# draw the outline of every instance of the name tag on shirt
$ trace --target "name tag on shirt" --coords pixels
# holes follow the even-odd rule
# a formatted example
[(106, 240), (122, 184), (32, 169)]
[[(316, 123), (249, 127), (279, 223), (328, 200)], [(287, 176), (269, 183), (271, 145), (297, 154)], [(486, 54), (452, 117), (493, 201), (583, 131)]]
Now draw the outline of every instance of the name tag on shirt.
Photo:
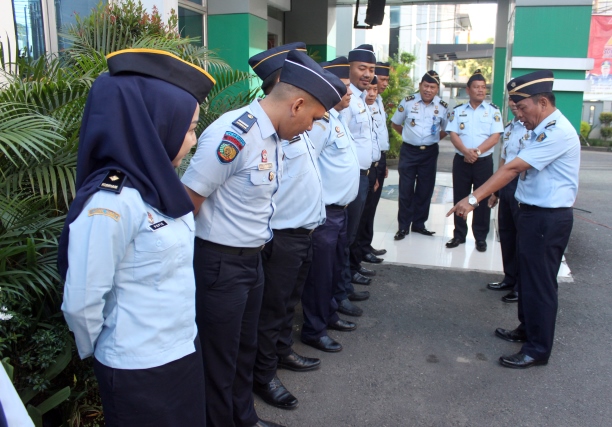
[(168, 223), (164, 220), (161, 221), (151, 225), (149, 225), (149, 227), (152, 231), (156, 231), (168, 225)]
[[(272, 163), (261, 163), (259, 164), (258, 165), (258, 170), (267, 170), (272, 169), (273, 165)], [(284, 154), (283, 157), (284, 159)]]

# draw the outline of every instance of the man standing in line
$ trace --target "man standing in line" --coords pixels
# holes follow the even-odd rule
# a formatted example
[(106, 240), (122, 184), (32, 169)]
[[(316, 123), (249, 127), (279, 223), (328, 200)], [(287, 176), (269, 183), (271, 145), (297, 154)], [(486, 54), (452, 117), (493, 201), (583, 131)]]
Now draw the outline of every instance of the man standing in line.
[(528, 146), (520, 150), (517, 157), (503, 166), (488, 180), (472, 194), (460, 201), (446, 215), (454, 214), (463, 218), (491, 194), (505, 186), (518, 175), (519, 179), (516, 196), (521, 211), (518, 224), (519, 288), (518, 316), (520, 323), (516, 329), (510, 330), (499, 328), (494, 332), (496, 336), (507, 341), (524, 343), (520, 351), (512, 355), (499, 357), (500, 364), (505, 367), (520, 369), (547, 364), (552, 350), (558, 306), (558, 288), (557, 277), (564, 251), (568, 243), (573, 224), (573, 205), (577, 195), (580, 164), (580, 142), (576, 131), (572, 125), (555, 106), (555, 97), (552, 91), (554, 79), (552, 71), (542, 70), (512, 79), (507, 86), (510, 98), (517, 104), (518, 118), (531, 133)]
[(435, 232), (426, 229), (425, 224), (429, 215), (431, 200), (435, 186), (436, 169), (439, 151), (438, 142), (447, 135), (445, 131), (448, 105), (438, 97), (440, 82), (439, 76), (436, 71), (430, 70), (423, 76), (419, 85), (419, 92), (402, 100), (392, 119), (392, 128), (402, 136), (403, 143), (401, 148), (398, 169), (399, 175), (398, 230), (394, 237), (395, 240), (402, 240), (409, 233), (412, 225), (412, 231), (431, 237)]
[[(505, 290), (510, 289), (509, 293), (501, 298), (503, 302), (509, 303), (518, 302), (518, 282), (520, 278), (518, 272), (517, 243), (517, 233), (520, 210), (515, 195), (518, 181), (517, 177), (498, 191), (498, 195), (494, 194), (489, 199), (489, 207), (493, 208), (499, 199), (498, 218), (498, 226), (502, 256), (504, 275), (504, 279), (500, 282), (488, 283), (487, 288), (493, 290)], [(510, 98), (508, 104), (514, 116), (513, 120), (505, 126), (503, 138), (503, 146), (501, 154), (500, 167), (516, 158), (520, 150), (526, 147), (529, 142), (530, 133), (517, 118), (517, 106)]]
[(259, 420), (253, 404), (253, 370), (257, 349), (257, 326), (261, 307), (264, 279), (260, 252), (272, 236), (270, 220), (275, 208), (272, 197), (277, 191), (282, 157), (281, 140), (290, 140), (311, 127), (314, 121), (322, 118), (327, 109), (338, 103), (342, 96), (328, 80), (327, 73), (303, 52), (290, 51), (285, 61), (280, 81), (266, 98), (253, 101), (249, 106), (226, 113), (208, 127), (200, 137), (197, 150), (182, 180), (195, 205), (196, 233), (194, 263), (196, 286), (196, 320), (202, 344), (206, 383), (207, 423), (208, 427), (262, 427), (274, 424)]
[[(501, 120), (501, 113), (498, 107), (485, 101), (486, 93), (486, 81), (480, 70), (476, 70), (467, 83), (467, 91), (469, 98), (469, 102), (456, 106), (450, 114), (446, 130), (450, 135), (451, 141), (455, 148), (456, 154), (453, 160), (453, 195), (454, 203), (458, 202), (480, 186), (493, 175), (493, 162), (491, 154), (503, 131), (503, 124)], [(472, 221), (472, 230), (475, 240), (476, 249), (481, 252), (486, 251), (487, 247), (486, 239), (490, 228), (490, 209), (487, 203), (481, 203), (479, 208), (474, 210)], [(467, 219), (454, 216), (454, 237), (446, 243), (446, 248), (454, 248), (465, 242), (467, 231)]]
[[(349, 65), (346, 57), (340, 57), (332, 61), (319, 64), (326, 70), (336, 75), (346, 86), (346, 94), (338, 104), (328, 112), (322, 120), (317, 121), (308, 133), (314, 145), (323, 184), (323, 199), (326, 211), (326, 222), (317, 228), (312, 235), (313, 255), (312, 266), (307, 278), (302, 297), (304, 320), (301, 335), (302, 342), (321, 351), (330, 352), (342, 351), (342, 345), (327, 335), (327, 329), (346, 331), (354, 330), (357, 325), (339, 318), (336, 312), (338, 307), (333, 293), (340, 279), (346, 260), (348, 211), (347, 207), (357, 196), (359, 188), (359, 163), (352, 136), (340, 112), (349, 106), (351, 95), (349, 76)], [(366, 290), (365, 297), (369, 296)]]

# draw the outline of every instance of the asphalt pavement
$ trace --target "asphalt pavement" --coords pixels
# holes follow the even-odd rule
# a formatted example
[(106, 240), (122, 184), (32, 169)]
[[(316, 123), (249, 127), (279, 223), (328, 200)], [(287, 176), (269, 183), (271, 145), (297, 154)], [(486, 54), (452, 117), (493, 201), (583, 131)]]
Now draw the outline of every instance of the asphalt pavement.
[[(293, 427), (358, 426), (466, 426), (612, 426), (612, 291), (612, 153), (582, 151), (579, 197), (575, 205), (575, 223), (566, 256), (575, 280), (559, 284), (559, 308), (554, 349), (548, 365), (518, 371), (502, 367), (498, 363), (499, 356), (517, 352), (521, 345), (506, 342), (493, 336), (496, 327), (513, 328), (517, 326), (516, 304), (505, 304), (499, 300), (505, 293), (486, 290), (486, 283), (499, 280), (501, 276), (468, 271), (418, 268), (398, 265), (367, 265), (378, 272), (371, 286), (357, 286), (358, 290), (369, 290), (372, 296), (368, 301), (357, 304), (365, 310), (360, 318), (341, 317), (358, 322), (357, 330), (347, 333), (330, 331), (330, 335), (342, 343), (344, 350), (338, 353), (323, 353), (299, 342), (300, 313), (296, 319), (294, 348), (299, 354), (321, 358), (323, 366), (317, 371), (302, 373), (279, 370), (279, 378), (300, 401), (299, 408), (290, 411), (274, 408), (255, 397), (257, 411), (260, 418)], [(453, 152), (448, 140), (442, 142), (438, 170), (450, 172)]]

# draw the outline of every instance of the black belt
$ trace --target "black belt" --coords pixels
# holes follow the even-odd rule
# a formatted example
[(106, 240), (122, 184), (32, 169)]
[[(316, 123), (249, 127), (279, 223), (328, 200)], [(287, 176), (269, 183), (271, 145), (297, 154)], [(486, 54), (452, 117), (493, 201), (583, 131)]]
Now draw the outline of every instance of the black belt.
[(530, 211), (547, 211), (551, 212), (558, 211), (562, 211), (570, 209), (573, 209), (570, 207), (548, 208), (541, 207), (522, 203), (518, 203), (519, 207), (521, 210)]
[(368, 169), (364, 170), (360, 170), (360, 174), (361, 176), (365, 176), (369, 175), (370, 170)]
[[(491, 156), (491, 154), (490, 154), (483, 157), (478, 157), (476, 161), (477, 162), (484, 161), (490, 158)], [(455, 155), (463, 158), (464, 156), (460, 154), (456, 153)]]
[(372, 163), (370, 167), (372, 168), (376, 168), (378, 166), (379, 162), (377, 160), (376, 162), (372, 162)]
[(419, 146), (405, 142), (403, 143), (407, 144), (410, 148), (411, 147), (415, 149), (425, 150), (434, 146), (438, 144), (436, 143), (429, 145), (421, 145)]
[(314, 231), (314, 229), (309, 229), (301, 227), (302, 228), (286, 229), (275, 229), (274, 228), (273, 233), (289, 234), (296, 235), (311, 235)]
[(348, 203), (347, 205), (339, 205), (333, 204), (331, 205), (326, 205), (326, 208), (333, 210), (344, 210), (348, 207)]
[(261, 252), (266, 245), (262, 245), (258, 247), (245, 248), (237, 247), (233, 247), (219, 244), (198, 238), (196, 236), (196, 240), (200, 247), (204, 247), (226, 254), (233, 255), (248, 256), (255, 255)]

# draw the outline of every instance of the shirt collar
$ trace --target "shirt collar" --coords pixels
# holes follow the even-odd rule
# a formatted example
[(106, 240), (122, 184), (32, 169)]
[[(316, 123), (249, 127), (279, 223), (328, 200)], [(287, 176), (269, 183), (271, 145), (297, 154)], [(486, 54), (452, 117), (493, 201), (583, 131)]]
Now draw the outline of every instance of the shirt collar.
[(561, 114), (559, 110), (555, 108), (555, 111), (544, 119), (533, 131), (533, 135), (536, 136), (540, 135), (544, 130), (547, 125), (552, 121), (554, 120), (558, 120), (558, 119)]
[(469, 100), (467, 102), (467, 106), (472, 109), (475, 110), (479, 108), (485, 108), (485, 105), (486, 101), (484, 101), (475, 109), (472, 106)]
[(334, 108), (333, 108), (329, 110), (329, 114), (335, 118), (338, 118), (340, 116), (340, 112), (338, 111)]
[(254, 116), (257, 118), (257, 122), (262, 138), (265, 139), (277, 133), (269, 118), (259, 103), (262, 99), (256, 99), (248, 106)]
[(354, 95), (359, 98), (363, 98), (363, 95), (365, 92), (356, 87), (352, 82), (350, 85), (350, 88), (353, 94)]

